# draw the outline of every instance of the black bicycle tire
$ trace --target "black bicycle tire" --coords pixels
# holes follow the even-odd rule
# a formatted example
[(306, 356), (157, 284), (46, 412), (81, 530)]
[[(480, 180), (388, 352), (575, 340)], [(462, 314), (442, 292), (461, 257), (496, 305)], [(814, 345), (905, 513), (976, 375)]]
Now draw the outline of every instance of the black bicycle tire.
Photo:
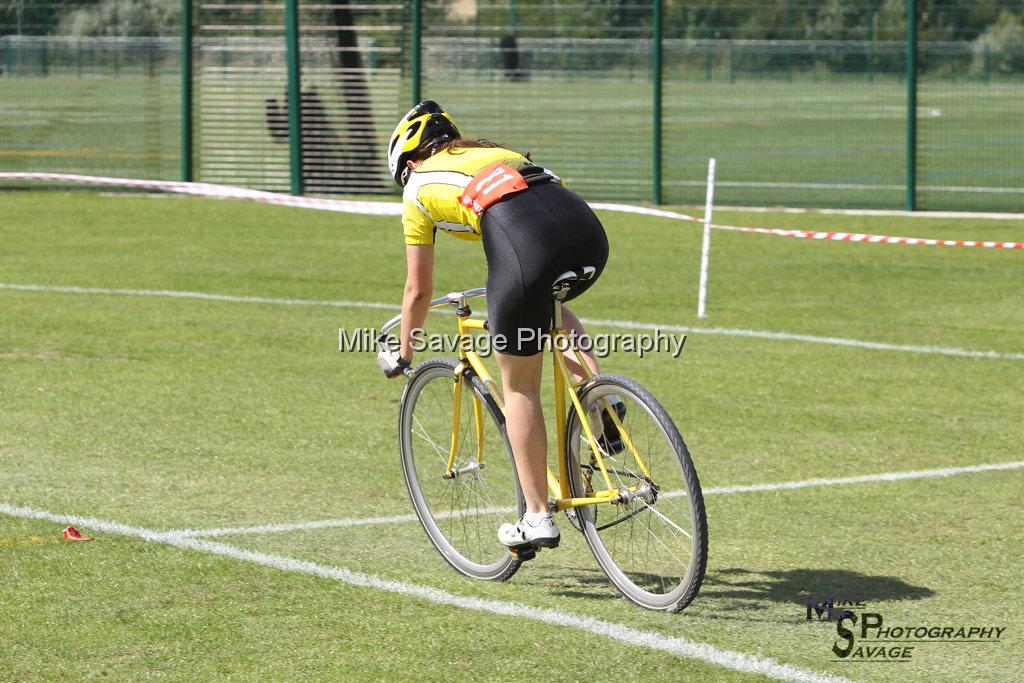
[[(487, 574), (475, 573), (467, 568), (466, 564), (476, 564), (458, 554), (464, 564), (452, 558), (435, 537), (430, 527), (431, 522), (440, 534), (445, 536), (433, 519), (428, 523), (429, 509), (420, 507), (414, 488), (418, 479), (415, 475), (415, 465), (412, 454), (406, 450), (407, 443), (404, 438), (404, 422), (410, 397), (419, 395), (418, 385), (433, 380), (433, 368), (443, 367), (453, 380), (458, 363), (451, 358), (432, 358), (417, 366), (414, 376), (406, 383), (399, 405), (397, 427), (398, 432), (399, 456), (406, 488), (414, 511), (428, 539), (439, 554), (457, 573), (475, 579), (498, 581), (508, 580), (523, 564), (510, 553), (499, 564), (495, 571)], [(517, 516), (521, 516), (525, 509), (522, 492), (515, 471), (515, 465), (505, 426), (504, 415), (482, 382), (474, 375), (469, 377), (471, 390), (482, 399), (501, 433), (509, 459), (516, 487), (517, 507)], [(458, 555), (457, 550), (451, 542), (446, 539), (449, 547)], [(446, 375), (435, 375), (442, 378)]]
[[(613, 563), (609, 552), (607, 561), (595, 546), (595, 533), (584, 524), (582, 530), (586, 541), (594, 557), (616, 590), (629, 601), (643, 608), (674, 613), (681, 611), (692, 602), (698, 593), (706, 571), (708, 551), (708, 538), (706, 512), (699, 480), (689, 451), (674, 422), (659, 401), (642, 385), (630, 378), (611, 374), (599, 374), (590, 379), (579, 391), (580, 400), (585, 406), (588, 393), (600, 386), (609, 385), (625, 390), (646, 404), (667, 437), (676, 456), (679, 460), (691, 505), (694, 529), (697, 542), (694, 552), (695, 563), (691, 562), (686, 588), (679, 597), (668, 604), (653, 606), (632, 594), (617, 582), (605, 566), (606, 561)], [(570, 482), (575, 495), (582, 495), (582, 484), (578, 471), (578, 445), (573, 443), (572, 434), (580, 418), (574, 408), (569, 414), (565, 427), (566, 441), (570, 463)]]

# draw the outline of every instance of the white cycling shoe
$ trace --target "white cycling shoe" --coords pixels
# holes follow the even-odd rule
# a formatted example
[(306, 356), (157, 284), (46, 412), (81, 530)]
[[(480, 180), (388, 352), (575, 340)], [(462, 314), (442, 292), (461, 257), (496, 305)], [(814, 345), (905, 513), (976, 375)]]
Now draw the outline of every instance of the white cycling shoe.
[(544, 516), (535, 526), (527, 521), (525, 516), (514, 524), (507, 523), (500, 526), (498, 533), (499, 542), (513, 550), (547, 548), (557, 548), (560, 541), (560, 532), (551, 514)]

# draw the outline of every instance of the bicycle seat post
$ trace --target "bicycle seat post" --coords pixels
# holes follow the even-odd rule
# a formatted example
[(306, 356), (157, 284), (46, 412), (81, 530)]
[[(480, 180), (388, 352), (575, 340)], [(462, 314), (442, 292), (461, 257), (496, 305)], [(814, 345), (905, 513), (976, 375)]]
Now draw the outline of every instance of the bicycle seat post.
[(572, 284), (578, 281), (591, 279), (596, 273), (596, 268), (588, 265), (578, 269), (565, 272), (556, 278), (552, 286), (553, 312), (553, 324), (555, 328), (561, 328), (563, 323), (562, 316), (562, 303), (568, 295), (572, 287)]

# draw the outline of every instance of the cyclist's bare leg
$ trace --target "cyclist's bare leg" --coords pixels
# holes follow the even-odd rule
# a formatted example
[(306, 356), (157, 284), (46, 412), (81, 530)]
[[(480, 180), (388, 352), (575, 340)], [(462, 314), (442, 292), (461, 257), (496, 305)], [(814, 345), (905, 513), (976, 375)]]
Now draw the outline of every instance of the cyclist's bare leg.
[[(599, 373), (597, 361), (592, 349), (585, 351), (577, 349), (573, 349), (573, 356), (566, 355), (566, 367), (575, 376), (578, 382), (584, 378), (579, 359), (582, 358), (594, 375)], [(567, 307), (562, 305), (562, 319), (564, 328), (570, 337), (580, 340), (587, 336), (586, 332), (577, 316)]]
[(502, 375), (505, 404), (506, 426), (528, 512), (539, 513), (548, 512), (547, 491), (547, 439), (541, 403), (541, 382), (543, 354), (539, 353), (531, 356), (516, 356), (497, 352), (495, 356)]
[[(570, 353), (565, 354), (565, 364), (568, 371), (573, 374), (576, 381), (581, 383), (585, 378), (581, 363), (586, 363), (592, 375), (599, 374), (598, 364), (593, 349), (593, 344), (583, 344), (582, 340), (586, 339), (587, 335), (579, 318), (569, 309), (562, 305), (562, 319), (563, 327), (569, 335), (579, 341), (576, 343), (589, 347), (586, 351), (574, 347)], [(591, 413), (589, 417), (592, 427), (599, 436), (601, 447), (612, 454), (620, 452), (624, 447), (618, 428), (611, 419), (611, 413), (604, 414), (600, 413)], [(620, 420), (625, 415), (625, 406), (617, 395), (608, 397), (617, 412)]]

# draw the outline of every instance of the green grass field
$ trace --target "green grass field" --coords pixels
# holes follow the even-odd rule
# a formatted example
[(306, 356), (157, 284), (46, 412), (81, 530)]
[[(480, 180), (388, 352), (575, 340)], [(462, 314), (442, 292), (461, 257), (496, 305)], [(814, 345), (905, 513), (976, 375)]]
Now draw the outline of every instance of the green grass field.
[[(0, 649), (1, 680), (362, 680), (373, 679), (486, 680), (540, 674), (559, 680), (603, 677), (722, 681), (763, 679), (740, 653), (798, 667), (801, 680), (1002, 681), (1024, 678), (1021, 605), (1024, 471), (1018, 469), (707, 496), (711, 548), (707, 580), (694, 603), (679, 616), (641, 611), (616, 596), (579, 537), (563, 522), (563, 548), (542, 553), (505, 585), (459, 578), (435, 553), (417, 523), (369, 524), (167, 541), (147, 532), (359, 519), (410, 514), (396, 453), (395, 414), (401, 384), (381, 377), (372, 354), (339, 353), (338, 329), (380, 325), (394, 311), (353, 304), (398, 302), (405, 272), (398, 224), (386, 219), (189, 198), (6, 192), (0, 195), (0, 284), (42, 286), (41, 290), (0, 288)], [(574, 308), (585, 318), (818, 335), (910, 346), (995, 351), (999, 357), (967, 357), (693, 331), (680, 358), (618, 354), (604, 368), (638, 378), (662, 400), (689, 442), (704, 489), (1017, 462), (1023, 459), (1024, 313), (1020, 251), (830, 243), (733, 233), (715, 233), (707, 321), (694, 317), (700, 233), (695, 225), (603, 212), (613, 252), (605, 276)], [(886, 664), (835, 660), (835, 624), (806, 620), (806, 595), (854, 595), (891, 625), (1005, 626), (1000, 643), (918, 643), (910, 662)], [(850, 230), (925, 237), (1024, 240), (1024, 222), (720, 212), (718, 219), (737, 224)], [(478, 247), (444, 239), (438, 246), (437, 292), (482, 285), (485, 267)], [(149, 295), (54, 291), (61, 286), (344, 302), (351, 305), (290, 305)], [(564, 623), (571, 618), (597, 619), (635, 629), (647, 639), (616, 640)], [(59, 539), (69, 514), (105, 521), (78, 525), (96, 541), (74, 544)], [(650, 648), (653, 635), (709, 645), (695, 656)], [(513, 603), (512, 614), (494, 614), (495, 603)]]
[[(669, 202), (702, 202), (708, 157), (718, 158), (718, 197), (720, 204), (904, 208), (906, 179), (906, 94), (904, 82), (888, 77), (833, 79), (666, 80), (664, 88), (664, 197)], [(652, 180), (651, 143), (651, 85), (642, 78), (628, 79), (620, 72), (579, 75), (552, 80), (543, 74), (520, 84), (494, 79), (492, 74), (454, 76), (448, 71), (424, 78), (423, 93), (448, 106), (468, 134), (499, 139), (534, 154), (589, 197), (650, 201)], [(0, 104), (0, 170), (47, 171), (178, 179), (180, 96), (176, 78), (80, 78), (70, 74), (61, 78), (3, 78), (5, 97)], [(925, 76), (920, 82), (918, 173), (920, 208), (1024, 212), (1024, 141), (1018, 132), (1024, 85), (1004, 82), (950, 81)], [(203, 64), (196, 80), (195, 135), (197, 180), (287, 191), (287, 145), (272, 141), (265, 128), (264, 97), (283, 98), (283, 71), (219, 74), (216, 65)], [(382, 146), (406, 103), (392, 75), (370, 81)], [(310, 72), (306, 82), (333, 103), (340, 102), (336, 87), (323, 73)]]
[(0, 168), (6, 171), (62, 172), (140, 178), (175, 178), (180, 170), (180, 77), (168, 75), (161, 77), (79, 75), (71, 72), (47, 77), (4, 77), (1, 85), (4, 95), (0, 104)]

